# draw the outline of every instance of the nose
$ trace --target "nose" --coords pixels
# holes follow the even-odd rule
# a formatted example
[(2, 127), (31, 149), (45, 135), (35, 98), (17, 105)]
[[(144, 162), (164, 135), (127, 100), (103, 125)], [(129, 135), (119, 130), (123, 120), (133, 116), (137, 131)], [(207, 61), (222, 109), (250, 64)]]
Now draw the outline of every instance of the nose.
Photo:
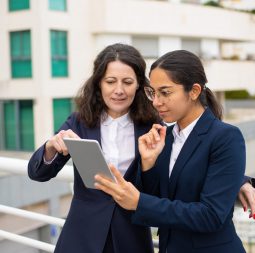
[(114, 93), (119, 94), (125, 93), (124, 92), (123, 86), (121, 82), (118, 82), (115, 88)]
[(156, 94), (153, 100), (153, 106), (156, 108), (162, 105), (162, 103), (157, 95)]

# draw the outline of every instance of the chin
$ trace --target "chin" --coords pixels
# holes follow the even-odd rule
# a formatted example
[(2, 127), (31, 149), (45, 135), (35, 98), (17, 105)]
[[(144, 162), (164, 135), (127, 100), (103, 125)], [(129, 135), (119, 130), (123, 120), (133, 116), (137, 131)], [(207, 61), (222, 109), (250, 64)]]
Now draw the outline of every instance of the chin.
[(109, 110), (115, 114), (119, 115), (123, 115), (127, 113), (129, 110), (126, 108), (115, 108), (117, 107), (113, 108), (113, 107)]
[(176, 121), (177, 120), (170, 117), (164, 117), (162, 118), (165, 123), (175, 123)]

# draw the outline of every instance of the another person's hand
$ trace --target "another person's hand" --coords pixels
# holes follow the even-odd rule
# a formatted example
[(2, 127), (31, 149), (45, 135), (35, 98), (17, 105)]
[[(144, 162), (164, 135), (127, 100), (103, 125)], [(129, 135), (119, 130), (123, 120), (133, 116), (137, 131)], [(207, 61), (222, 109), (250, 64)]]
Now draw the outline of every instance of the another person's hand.
[(244, 211), (247, 211), (249, 208), (251, 211), (249, 218), (253, 217), (255, 220), (255, 190), (250, 183), (246, 182), (248, 183), (243, 184), (243, 185), (240, 189), (238, 196), (241, 203), (243, 207)]
[(166, 128), (166, 127), (159, 124), (154, 124), (151, 130), (146, 134), (145, 134), (139, 138), (139, 151), (141, 156), (142, 168), (143, 171), (146, 171), (153, 167), (155, 163), (157, 158), (163, 149), (165, 144)]
[(55, 155), (57, 152), (62, 154), (65, 156), (69, 154), (68, 150), (63, 140), (63, 138), (73, 138), (80, 139), (80, 137), (70, 129), (66, 130), (62, 130), (58, 133), (52, 137), (48, 140), (45, 146), (45, 151), (44, 156), (47, 161), (52, 159)]
[(112, 196), (115, 201), (123, 208), (129, 210), (136, 210), (138, 203), (140, 195), (140, 193), (135, 187), (132, 183), (126, 181), (121, 174), (113, 165), (109, 165), (109, 167), (113, 175), (115, 176), (116, 182), (115, 182), (111, 179), (103, 175), (96, 174), (95, 179), (96, 181), (95, 186), (96, 188), (103, 191), (108, 194)]

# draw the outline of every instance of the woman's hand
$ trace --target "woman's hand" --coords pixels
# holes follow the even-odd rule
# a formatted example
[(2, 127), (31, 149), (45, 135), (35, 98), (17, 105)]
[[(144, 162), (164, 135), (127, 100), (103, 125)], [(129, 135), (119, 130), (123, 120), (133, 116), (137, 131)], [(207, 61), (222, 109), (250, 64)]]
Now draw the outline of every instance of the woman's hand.
[(95, 179), (96, 181), (95, 186), (96, 188), (103, 191), (108, 194), (112, 196), (115, 201), (123, 208), (129, 210), (136, 210), (138, 203), (140, 195), (140, 193), (135, 187), (132, 183), (126, 181), (121, 174), (113, 165), (109, 165), (109, 168), (114, 176), (116, 180), (116, 182), (115, 182), (111, 179), (103, 175), (96, 174)]
[(141, 156), (142, 166), (142, 170), (145, 171), (149, 170), (152, 166), (153, 167), (155, 163), (157, 158), (162, 151), (164, 147), (165, 143), (166, 129), (166, 127), (158, 124), (154, 124), (152, 128), (148, 133), (144, 135), (139, 138), (139, 151)]
[(45, 146), (45, 151), (44, 156), (47, 161), (52, 160), (55, 155), (58, 151), (58, 153), (62, 153), (65, 156), (69, 154), (68, 150), (63, 140), (63, 138), (73, 138), (80, 139), (80, 137), (70, 129), (66, 130), (62, 130), (58, 133), (48, 140)]
[(249, 218), (253, 217), (255, 220), (255, 190), (250, 183), (246, 182), (248, 183), (243, 184), (243, 185), (240, 189), (238, 196), (241, 203), (243, 207), (244, 211), (246, 211), (249, 209), (251, 209), (251, 214), (250, 212)]

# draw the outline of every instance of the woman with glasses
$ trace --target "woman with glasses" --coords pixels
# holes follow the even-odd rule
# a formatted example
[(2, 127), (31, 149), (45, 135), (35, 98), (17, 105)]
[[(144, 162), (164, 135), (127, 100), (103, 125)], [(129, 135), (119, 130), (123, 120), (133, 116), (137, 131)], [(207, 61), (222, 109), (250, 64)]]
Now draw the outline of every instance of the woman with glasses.
[(110, 167), (117, 180), (116, 183), (107, 178), (97, 175), (96, 187), (113, 196), (116, 202), (125, 209), (134, 211), (133, 222), (140, 225), (159, 227), (159, 242), (160, 252), (177, 253), (187, 252), (192, 253), (223, 253), (227, 252), (236, 253), (245, 252), (242, 243), (236, 233), (232, 220), (234, 204), (243, 179), (245, 167), (245, 143), (240, 131), (237, 127), (221, 122), (222, 111), (213, 94), (206, 85), (207, 79), (201, 62), (197, 56), (185, 50), (177, 50), (164, 55), (152, 64), (150, 75), (150, 87), (145, 87), (146, 95), (165, 122), (177, 122), (167, 129), (163, 125), (155, 124), (149, 132), (139, 138), (139, 150), (141, 157), (138, 167), (138, 176), (135, 188), (130, 182), (126, 182), (114, 166)]
[[(105, 48), (95, 59), (93, 73), (81, 89), (76, 99), (78, 111), (70, 116), (55, 135), (33, 154), (28, 166), (28, 172), (31, 179), (39, 181), (46, 181), (54, 178), (70, 158), (68, 151), (63, 141), (64, 137), (94, 139), (99, 141), (107, 160), (114, 164), (120, 169), (121, 173), (127, 181), (135, 182), (137, 170), (133, 161), (138, 156), (138, 137), (144, 134), (151, 128), (153, 123), (159, 122), (158, 114), (144, 94), (144, 87), (148, 85), (145, 75), (146, 64), (139, 52), (131, 46), (122, 44), (114, 44)], [(131, 213), (123, 209), (108, 195), (99, 190), (86, 187), (83, 182), (77, 170), (74, 165), (74, 194), (70, 210), (56, 246), (55, 253), (144, 253), (153, 253), (153, 248), (150, 228), (131, 224)]]

